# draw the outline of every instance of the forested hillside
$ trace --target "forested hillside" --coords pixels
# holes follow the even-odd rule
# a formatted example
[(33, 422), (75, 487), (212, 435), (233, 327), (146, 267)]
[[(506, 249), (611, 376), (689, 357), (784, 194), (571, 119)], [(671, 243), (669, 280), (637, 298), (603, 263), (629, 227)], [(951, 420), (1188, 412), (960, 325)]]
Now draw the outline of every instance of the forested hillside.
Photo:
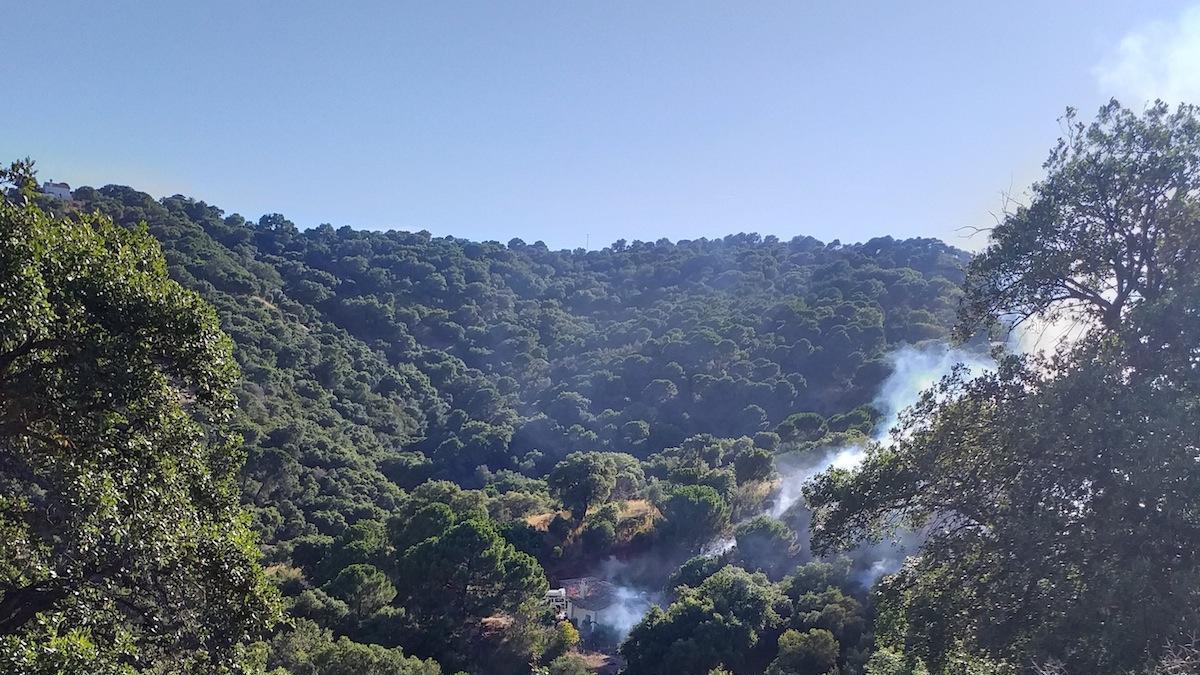
[(618, 242), (603, 251), (551, 251), (541, 244), (474, 242), (407, 232), (373, 232), (323, 226), (304, 232), (278, 214), (251, 223), (201, 202), (178, 196), (157, 201), (127, 187), (77, 190), (78, 209), (97, 210), (130, 227), (142, 221), (163, 245), (172, 276), (216, 306), (242, 369), (238, 429), (247, 440), (246, 497), (255, 507), (262, 538), (269, 544), (315, 533), (334, 535), (363, 517), (382, 517), (394, 509), (399, 491), (433, 477), (471, 488), (522, 485), (509, 471), (540, 479), (571, 451), (621, 451), (642, 459), (700, 433), (733, 438), (774, 431), (795, 412), (817, 412), (839, 430), (870, 427), (868, 405), (889, 369), (882, 355), (899, 343), (944, 338), (953, 322), (966, 255), (936, 241), (880, 239), (848, 246), (800, 237), (788, 242), (748, 235), (679, 243)]
[[(181, 195), (158, 200), (128, 187), (77, 189), (69, 203), (38, 197), (40, 207), (66, 217), (94, 213), (134, 232), (144, 228), (160, 244), (170, 277), (214, 306), (242, 375), (230, 384), (238, 402), (226, 426), (240, 435), (246, 458), (239, 483), (271, 577), (282, 592), (289, 622), (264, 633), (265, 667), (300, 673), (437, 671), (434, 662), (475, 672), (527, 672), (533, 663), (560, 673), (579, 667), (576, 646), (613, 652), (622, 634), (579, 634), (568, 624), (557, 625), (540, 600), (548, 578), (589, 569), (614, 554), (633, 561), (654, 552), (638, 583), (668, 592), (683, 579), (696, 586), (728, 561), (779, 577), (810, 557), (794, 531), (765, 515), (737, 527), (738, 554), (698, 559), (667, 579), (677, 565), (769, 504), (776, 456), (870, 435), (882, 413), (870, 405), (892, 367), (885, 355), (899, 345), (946, 339), (957, 307), (966, 255), (937, 241), (878, 239), (855, 245), (740, 234), (713, 241), (617, 242), (602, 251), (551, 251), (539, 242), (474, 242), (416, 232), (374, 232), (325, 226), (303, 231), (277, 214), (252, 222)], [(861, 629), (842, 635), (846, 662), (862, 664), (870, 640), (858, 602), (830, 588), (832, 606), (847, 603)], [(818, 574), (851, 589), (848, 569)]]
[[(879, 239), (852, 245), (738, 235), (712, 241), (618, 243), (599, 251), (556, 251), (517, 240), (504, 244), (324, 226), (302, 231), (277, 214), (252, 222), (183, 196), (157, 200), (127, 187), (81, 188), (66, 198), (39, 193), (28, 161), (0, 172), (0, 672), (22, 673), (270, 673), (274, 675), (438, 675), (442, 673), (836, 675), (1183, 673), (1200, 669), (1200, 554), (1199, 384), (1200, 111), (1157, 104), (1138, 115), (1110, 102), (1089, 126), (1069, 115), (1029, 202), (1000, 221), (986, 250), (974, 258), (936, 241)], [(1067, 338), (1045, 353), (1013, 351), (1015, 330), (1030, 324), (1062, 328)]]

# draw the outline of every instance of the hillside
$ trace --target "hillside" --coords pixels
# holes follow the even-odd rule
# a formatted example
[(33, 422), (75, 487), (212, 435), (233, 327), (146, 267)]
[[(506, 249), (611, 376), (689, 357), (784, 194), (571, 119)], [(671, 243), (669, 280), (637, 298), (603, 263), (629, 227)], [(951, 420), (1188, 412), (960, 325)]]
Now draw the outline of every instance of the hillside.
[(572, 450), (607, 450), (647, 457), (700, 432), (728, 438), (774, 430), (794, 412), (816, 412), (837, 426), (870, 428), (860, 417), (839, 418), (870, 402), (889, 370), (882, 356), (899, 343), (943, 338), (952, 322), (967, 255), (937, 241), (878, 239), (856, 245), (825, 244), (802, 236), (786, 242), (744, 234), (711, 241), (617, 243), (600, 251), (549, 251), (542, 244), (474, 242), (407, 232), (373, 232), (325, 226), (303, 232), (278, 214), (251, 223), (199, 201), (176, 196), (158, 201), (127, 187), (77, 190), (80, 210), (97, 210), (130, 227), (143, 220), (164, 248), (172, 276), (217, 307), (223, 328), (233, 337), (244, 378), (238, 389), (241, 431), (247, 443), (246, 499), (256, 507), (261, 535), (268, 544), (315, 532), (335, 535), (348, 523), (392, 510), (399, 491), (432, 476), (477, 489), (506, 469), (539, 478)]
[[(797, 499), (800, 477), (784, 464), (818, 465), (831, 446), (866, 443), (897, 412), (877, 397), (904, 368), (896, 359), (902, 345), (943, 344), (955, 319), (967, 255), (936, 241), (879, 239), (855, 245), (742, 234), (711, 241), (618, 242), (600, 251), (550, 251), (542, 243), (469, 241), (420, 233), (298, 228), (277, 214), (252, 222), (183, 196), (158, 200), (126, 187), (80, 188), (67, 200), (32, 194), (25, 164), (4, 175), (14, 187), (0, 204), (20, 235), (10, 257), (72, 310), (51, 316), (63, 339), (24, 338), (6, 358), (28, 366), (29, 377), (49, 377), (36, 349), (50, 349), (67, 369), (88, 361), (96, 345), (134, 344), (98, 358), (101, 369), (127, 360), (147, 383), (130, 388), (120, 371), (86, 383), (95, 430), (84, 436), (128, 483), (139, 475), (103, 444), (115, 433), (184, 433), (173, 440), (130, 440), (174, 472), (172, 448), (187, 438), (198, 458), (190, 500), (219, 510), (261, 605), (238, 628), (215, 614), (162, 636), (150, 625), (139, 656), (125, 656), (119, 632), (98, 650), (79, 644), (93, 671), (112, 654), (186, 670), (220, 653), (227, 663), (278, 673), (398, 672), (569, 672), (593, 661), (620, 668), (618, 653), (645, 659), (628, 636), (657, 629), (664, 605), (695, 592), (712, 598), (749, 583), (761, 602), (842, 612), (857, 629), (836, 632), (846, 667), (862, 669), (874, 638), (863, 627), (874, 612), (860, 579), (879, 559), (816, 561), (807, 544), (808, 510)], [(613, 590), (593, 621), (565, 623), (543, 601), (544, 592), (565, 579), (598, 576)], [(170, 339), (209, 350), (191, 369), (219, 368), (225, 379), (201, 385), (211, 409), (194, 405), (198, 385), (177, 381), (172, 358), (151, 336), (164, 331), (186, 332)], [(88, 608), (120, 626), (142, 626), (142, 616), (98, 587)], [(66, 552), (43, 563), (47, 578), (89, 574)], [(22, 504), (42, 504), (61, 478), (51, 473), (21, 491)], [(152, 307), (166, 296), (191, 309), (149, 315), (130, 307), (124, 288)], [(135, 535), (116, 528), (108, 564), (119, 570)], [(760, 670), (772, 654), (745, 646), (732, 653)], [(144, 387), (164, 388), (154, 417), (136, 397)], [(63, 502), (85, 519), (106, 511), (76, 497)], [(232, 339), (190, 336), (188, 326), (210, 323)], [(202, 570), (188, 576), (217, 588), (234, 580)], [(164, 578), (161, 558), (145, 561), (149, 587)], [(237, 492), (256, 540), (238, 534)], [(253, 635), (263, 660), (244, 659), (237, 650)], [(288, 622), (271, 621), (276, 590)], [(109, 468), (84, 472), (102, 488)], [(254, 547), (262, 551), (266, 577), (253, 564)], [(787, 626), (774, 619), (762, 628), (774, 636)], [(45, 529), (37, 508), (19, 511)], [(197, 553), (197, 570), (218, 561)], [(811, 623), (797, 612), (791, 621), (798, 629)], [(158, 513), (129, 502), (130, 514)], [(164, 519), (182, 513), (163, 502)], [(56, 438), (40, 433), (33, 448)]]
[[(879, 239), (850, 245), (736, 235), (713, 241), (618, 242), (600, 251), (552, 251), (537, 242), (475, 242), (416, 233), (297, 228), (278, 214), (251, 222), (182, 196), (156, 200), (126, 187), (80, 188), (67, 200), (36, 193), (28, 163), (5, 170), (0, 247), (0, 417), (6, 560), (0, 665), (14, 672), (240, 672), (285, 675), (489, 673), (572, 675), (597, 669), (627, 673), (950, 673), (964, 663), (995, 674), (1020, 672), (1019, 662), (1050, 672), (1131, 672), (1195, 660), (1178, 641), (1193, 617), (1195, 444), (1195, 197), (1170, 185), (1200, 153), (1138, 150), (1193, 137), (1194, 114), (1156, 108), (1137, 118), (1113, 104), (1089, 130), (1052, 154), (1036, 207), (1010, 214), (977, 258), (935, 241)], [(1066, 319), (1080, 332), (1051, 358), (953, 342), (1033, 321)], [(1127, 220), (1163, 212), (1162, 223), (1113, 234), (1109, 220), (1088, 221), (1094, 191), (1154, 179), (1166, 188), (1134, 192)], [(1144, 622), (1145, 596), (1173, 617), (1162, 625)], [(1165, 168), (1143, 175), (1133, 159), (1152, 156)], [(1099, 160), (1116, 142), (1136, 144), (1119, 159)], [(1105, 610), (1115, 621), (1072, 623)]]

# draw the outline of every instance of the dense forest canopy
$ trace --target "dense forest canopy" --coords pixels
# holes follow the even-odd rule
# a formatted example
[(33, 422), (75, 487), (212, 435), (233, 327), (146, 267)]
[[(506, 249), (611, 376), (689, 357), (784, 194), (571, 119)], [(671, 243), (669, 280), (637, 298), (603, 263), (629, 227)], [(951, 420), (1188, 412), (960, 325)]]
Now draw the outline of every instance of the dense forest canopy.
[[(38, 206), (69, 222), (89, 218), (154, 236), (172, 279), (213, 305), (242, 374), (231, 387), (238, 404), (228, 427), (240, 434), (247, 460), (241, 474), (242, 498), (293, 617), (326, 631), (471, 668), (465, 646), (478, 638), (479, 620), (500, 612), (534, 625), (545, 578), (540, 565), (570, 564), (659, 538), (674, 543), (685, 558), (766, 496), (776, 453), (810, 450), (825, 436), (859, 437), (871, 431), (879, 414), (869, 405), (891, 367), (885, 356), (895, 345), (946, 338), (956, 309), (967, 256), (937, 241), (880, 239), (854, 245), (742, 234), (711, 241), (618, 242), (600, 251), (551, 251), (538, 242), (474, 242), (407, 232), (371, 232), (325, 226), (303, 232), (278, 214), (252, 222), (183, 196), (157, 200), (127, 187), (79, 188), (68, 203), (41, 198)], [(526, 521), (561, 504), (569, 515), (543, 532)], [(521, 668), (538, 636), (506, 639)], [(634, 518), (614, 505), (648, 496), (653, 503)], [(441, 589), (413, 586), (432, 571), (450, 573)], [(483, 556), (488, 563), (472, 572), (452, 562)], [(273, 654), (271, 666), (300, 668)]]
[[(4, 171), (0, 228), (0, 665), (14, 672), (269, 672), (275, 675), (513, 673), (829, 674), (1183, 672), (1196, 664), (1200, 563), (1196, 324), (1200, 123), (1193, 107), (1129, 112), (1113, 102), (1088, 126), (1071, 115), (1028, 203), (1004, 217), (976, 258), (935, 240), (882, 238), (855, 245), (742, 234), (697, 241), (617, 242), (601, 250), (552, 251), (539, 242), (476, 242), (415, 232), (298, 227), (276, 213), (253, 222), (182, 195), (157, 200), (128, 187), (79, 188), (66, 200), (36, 193), (28, 162)], [(913, 352), (977, 359), (992, 346), (991, 369), (954, 369), (894, 422), (896, 379), (911, 376), (900, 361)], [(546, 601), (547, 590), (584, 575), (602, 577), (621, 611), (594, 623), (563, 616)], [(1075, 322), (1075, 339), (1047, 355), (1012, 353), (1001, 335), (1028, 322)]]
[(233, 341), (243, 378), (237, 389), (240, 413), (236, 425), (247, 446), (246, 486), (264, 542), (273, 543), (315, 533), (334, 535), (363, 517), (383, 517), (394, 508), (400, 492), (433, 477), (471, 488), (521, 483), (506, 471), (540, 479), (572, 451), (610, 451), (646, 458), (698, 434), (735, 438), (773, 431), (795, 413), (815, 412), (841, 429), (870, 426), (862, 417), (838, 417), (870, 403), (889, 366), (883, 356), (895, 344), (945, 337), (956, 310), (965, 254), (932, 240), (874, 240), (862, 245), (825, 244), (803, 237), (786, 242), (750, 235), (676, 243), (618, 242), (601, 251), (550, 251), (540, 244), (472, 242), (408, 232), (373, 232), (323, 226), (302, 232), (278, 214), (250, 223), (191, 198), (173, 197), (158, 201), (126, 187), (76, 190), (78, 211), (98, 211), (131, 228), (142, 221), (162, 244), (173, 277), (211, 301)]

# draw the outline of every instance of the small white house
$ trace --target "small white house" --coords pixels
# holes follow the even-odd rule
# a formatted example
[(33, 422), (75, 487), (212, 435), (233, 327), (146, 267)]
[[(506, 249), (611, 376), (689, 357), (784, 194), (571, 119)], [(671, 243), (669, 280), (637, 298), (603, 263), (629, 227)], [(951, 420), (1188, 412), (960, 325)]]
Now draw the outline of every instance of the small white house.
[(606, 613), (617, 601), (615, 587), (608, 581), (593, 577), (585, 577), (576, 579), (567, 579), (562, 581), (563, 587), (547, 591), (546, 602), (562, 616), (569, 620), (581, 630), (588, 631), (593, 630), (598, 625), (606, 625), (610, 623), (607, 619)]
[(50, 181), (45, 181), (41, 187), (41, 192), (47, 195), (66, 200), (72, 200), (72, 193), (69, 184), (65, 183), (58, 183)]

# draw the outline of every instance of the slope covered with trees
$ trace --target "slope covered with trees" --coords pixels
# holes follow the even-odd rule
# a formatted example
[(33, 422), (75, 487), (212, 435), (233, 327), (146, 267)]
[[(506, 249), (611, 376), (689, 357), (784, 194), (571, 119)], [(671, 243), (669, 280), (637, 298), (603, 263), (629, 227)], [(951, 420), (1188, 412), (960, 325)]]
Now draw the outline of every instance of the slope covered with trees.
[(52, 219), (31, 203), (31, 177), (19, 166), (0, 172), (0, 184), (13, 183), (14, 193), (0, 202), (0, 671), (15, 672), (229, 672), (243, 669), (247, 639), (273, 624), (277, 613), (275, 594), (258, 564), (258, 551), (239, 510), (237, 475), (243, 456), (238, 438), (230, 432), (237, 375), (230, 339), (221, 332), (214, 312), (199, 296), (171, 280), (159, 246), (144, 230), (121, 228), (98, 214), (68, 220)]
[[(289, 618), (276, 627), (268, 589), (252, 625), (236, 630), (231, 609), (223, 626), (195, 623), (210, 658), (222, 638), (238, 649), (220, 667), (300, 673), (370, 672), (431, 673), (443, 668), (525, 673), (534, 664), (569, 673), (579, 635), (549, 619), (541, 602), (549, 569), (577, 567), (620, 550), (663, 550), (666, 560), (681, 561), (758, 509), (769, 493), (777, 453), (806, 451), (832, 438), (863, 438), (880, 414), (869, 405), (891, 366), (883, 356), (898, 344), (946, 338), (957, 306), (965, 255), (933, 240), (879, 239), (856, 245), (741, 235), (710, 241), (616, 243), (601, 251), (550, 251), (543, 244), (476, 242), (405, 232), (367, 232), (324, 226), (302, 232), (278, 214), (252, 223), (180, 195), (157, 201), (128, 187), (80, 188), (69, 203), (10, 191), (11, 213), (32, 213), (66, 232), (133, 238), (146, 248), (142, 258), (110, 254), (106, 269), (153, 270), (157, 284), (206, 302), (194, 310), (232, 337), (225, 354), (186, 354), (200, 366), (222, 369), (222, 429), (240, 434), (240, 494)], [(666, 588), (682, 602), (710, 602), (729, 585), (757, 585), (782, 604), (756, 619), (772, 639), (744, 663), (771, 662), (775, 638), (792, 645), (827, 638), (790, 611), (809, 590), (792, 597), (761, 573), (715, 569), (731, 561), (780, 579), (800, 563), (795, 531), (762, 518), (737, 528), (742, 554), (692, 563), (712, 570)], [(7, 650), (45, 668), (36, 647), (65, 639), (13, 625)], [(134, 653), (154, 654), (151, 641), (131, 652), (114, 635), (95, 652), (122, 668), (143, 668)], [(184, 343), (183, 338), (147, 332), (133, 323), (122, 327), (161, 349)], [(13, 316), (28, 313), (29, 289), (13, 287)], [(18, 363), (25, 340), (18, 335), (4, 344)], [(167, 641), (160, 652), (186, 659), (187, 649)], [(23, 234), (12, 241), (41, 252), (47, 247)], [(137, 612), (132, 595), (107, 611)], [(228, 481), (239, 462), (231, 458), (218, 463)], [(54, 295), (49, 311), (61, 311), (69, 299)], [(20, 592), (8, 585), (2, 602), (17, 602)], [(83, 649), (97, 636), (71, 633)], [(26, 443), (6, 431), (6, 449)], [(143, 536), (147, 546), (161, 543), (165, 534)], [(146, 392), (136, 381), (121, 396)]]
[[(68, 202), (37, 195), (27, 163), (0, 173), (0, 644), (0, 670), (19, 673), (262, 672), (283, 675), (587, 672), (581, 646), (620, 651), (628, 674), (1184, 673), (1200, 669), (1194, 631), (1200, 605), (1200, 379), (1200, 112), (1158, 104), (1137, 115), (1112, 102), (1090, 126), (1072, 116), (1028, 202), (996, 226), (988, 249), (973, 259), (936, 241), (879, 239), (856, 245), (738, 235), (711, 241), (618, 242), (602, 251), (551, 251), (541, 244), (473, 242), (420, 233), (297, 228), (277, 214), (252, 222), (183, 196), (157, 200), (125, 187), (81, 188)], [(884, 412), (871, 406), (892, 365), (886, 354), (902, 344), (996, 336), (1034, 321), (1071, 323), (1075, 338), (1050, 355), (1015, 355), (995, 341), (996, 369), (979, 375), (955, 370), (909, 409), (889, 443), (870, 441)], [(581, 633), (549, 612), (542, 598), (550, 583), (615, 556), (663, 595), (626, 634)], [(829, 469), (807, 484), (802, 501), (769, 518), (780, 458), (810, 462), (847, 443), (868, 447), (861, 466)], [(879, 583), (840, 553), (900, 531), (920, 550)]]
[(508, 471), (540, 479), (572, 451), (613, 451), (645, 458), (699, 434), (734, 438), (773, 431), (795, 413), (814, 412), (840, 429), (869, 428), (869, 412), (844, 416), (869, 403), (889, 369), (882, 357), (896, 343), (945, 337), (956, 307), (964, 255), (933, 240), (877, 240), (853, 246), (742, 235), (711, 241), (616, 244), (602, 251), (550, 251), (540, 244), (473, 242), (406, 232), (368, 232), (324, 226), (302, 232), (280, 215), (265, 216), (255, 224), (182, 196), (156, 201), (129, 188), (111, 187), (76, 191), (77, 209), (103, 212), (128, 227), (144, 221), (164, 248), (171, 273), (216, 306), (243, 371), (238, 424), (249, 451), (244, 483), (264, 541), (275, 543), (309, 533), (335, 534), (363, 517), (382, 517), (394, 508), (399, 490), (436, 477), (470, 488), (525, 485)]

